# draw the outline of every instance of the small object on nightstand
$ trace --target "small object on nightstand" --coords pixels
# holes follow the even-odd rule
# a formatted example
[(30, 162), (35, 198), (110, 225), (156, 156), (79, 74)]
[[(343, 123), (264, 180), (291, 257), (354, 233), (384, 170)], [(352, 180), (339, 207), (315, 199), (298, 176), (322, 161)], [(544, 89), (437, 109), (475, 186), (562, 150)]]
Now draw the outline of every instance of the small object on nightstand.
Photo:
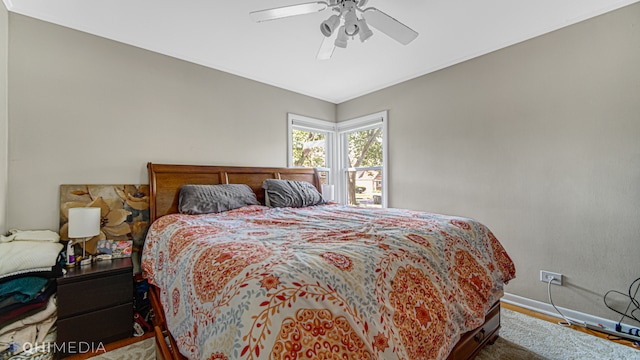
[(111, 255), (114, 259), (116, 258), (131, 257), (132, 251), (132, 240), (106, 240), (98, 240), (97, 245), (97, 251), (102, 254)]
[(100, 234), (101, 216), (100, 218), (101, 209), (96, 207), (80, 207), (76, 208), (70, 208), (68, 212), (68, 234), (69, 238), (81, 238), (83, 243), (82, 245), (83, 249), (82, 259), (80, 262), (80, 266), (90, 265), (92, 261), (91, 256), (92, 255), (86, 256), (86, 246), (85, 242), (92, 237)]
[(75, 259), (74, 248), (71, 240), (70, 239), (67, 243), (66, 250), (66, 266), (69, 267), (74, 267), (75, 265)]

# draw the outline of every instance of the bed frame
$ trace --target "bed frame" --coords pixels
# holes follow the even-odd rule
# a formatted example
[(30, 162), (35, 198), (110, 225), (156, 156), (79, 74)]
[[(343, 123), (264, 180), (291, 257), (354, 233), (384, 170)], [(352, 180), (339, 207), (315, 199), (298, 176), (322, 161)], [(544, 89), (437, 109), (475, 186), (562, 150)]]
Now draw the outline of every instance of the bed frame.
[[(310, 182), (320, 191), (322, 186), (316, 169), (302, 168), (255, 167), (219, 166), (154, 164), (148, 163), (148, 168), (150, 191), (150, 218), (151, 222), (165, 215), (178, 212), (178, 201), (180, 186), (188, 184), (247, 184), (253, 189), (260, 203), (264, 204), (264, 192), (262, 188), (262, 182), (266, 179), (286, 179)], [(482, 348), (488, 344), (493, 344), (498, 337), (498, 331), (500, 327), (500, 305), (498, 300), (490, 309), (482, 326), (463, 335), (447, 359), (452, 360), (472, 360)], [(186, 359), (178, 352), (175, 340), (168, 330), (160, 298), (160, 289), (150, 284), (149, 295), (154, 314), (154, 327), (157, 359)]]

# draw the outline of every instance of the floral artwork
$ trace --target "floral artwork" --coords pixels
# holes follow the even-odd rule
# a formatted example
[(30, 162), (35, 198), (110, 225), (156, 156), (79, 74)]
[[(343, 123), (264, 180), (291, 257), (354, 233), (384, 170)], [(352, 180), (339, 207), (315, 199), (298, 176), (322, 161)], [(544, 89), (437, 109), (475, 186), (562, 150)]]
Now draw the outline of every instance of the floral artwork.
[(141, 252), (144, 241), (149, 224), (149, 185), (60, 185), (60, 240), (69, 240), (68, 233), (68, 213), (70, 208), (81, 207), (97, 207), (101, 209), (101, 233), (85, 242), (86, 252), (93, 254), (97, 253), (98, 240), (128, 240), (133, 242), (133, 252)]

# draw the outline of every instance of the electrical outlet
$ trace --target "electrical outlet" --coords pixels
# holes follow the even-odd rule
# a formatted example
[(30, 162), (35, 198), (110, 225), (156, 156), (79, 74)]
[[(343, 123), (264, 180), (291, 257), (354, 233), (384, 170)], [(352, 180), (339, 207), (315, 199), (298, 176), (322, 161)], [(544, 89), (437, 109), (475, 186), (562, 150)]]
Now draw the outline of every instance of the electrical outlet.
[(563, 284), (563, 275), (561, 274), (543, 270), (541, 270), (540, 273), (540, 281), (547, 283), (552, 276), (553, 280), (552, 279), (551, 284), (559, 285), (562, 286)]

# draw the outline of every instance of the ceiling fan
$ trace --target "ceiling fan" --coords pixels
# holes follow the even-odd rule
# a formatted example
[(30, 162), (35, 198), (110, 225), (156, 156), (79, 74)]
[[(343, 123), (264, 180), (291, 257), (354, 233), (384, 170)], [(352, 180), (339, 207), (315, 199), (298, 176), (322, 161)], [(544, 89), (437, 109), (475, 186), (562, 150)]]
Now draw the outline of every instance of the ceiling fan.
[[(383, 12), (373, 7), (362, 9), (369, 0), (329, 0), (327, 1), (318, 1), (250, 12), (253, 21), (259, 22), (312, 13), (319, 12), (329, 8), (336, 13), (321, 23), (320, 28), (324, 38), (317, 56), (318, 59), (330, 59), (336, 46), (346, 48), (348, 39), (358, 35), (363, 43), (373, 35), (368, 25), (384, 33), (405, 46), (418, 36), (417, 32)], [(361, 17), (357, 18), (359, 12)]]

